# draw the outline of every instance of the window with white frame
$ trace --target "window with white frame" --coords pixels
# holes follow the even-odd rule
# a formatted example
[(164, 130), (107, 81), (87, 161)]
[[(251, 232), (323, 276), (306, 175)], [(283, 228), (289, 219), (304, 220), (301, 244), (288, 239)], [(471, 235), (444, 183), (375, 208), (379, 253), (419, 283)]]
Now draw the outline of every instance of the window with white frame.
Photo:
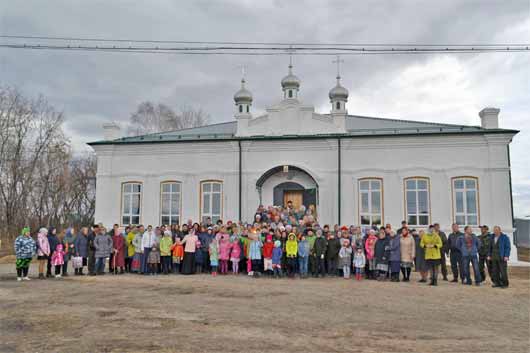
[(181, 194), (181, 183), (172, 181), (170, 182), (165, 182), (161, 183), (161, 213), (160, 217), (161, 221), (161, 224), (166, 225), (180, 224)]
[(465, 225), (478, 226), (479, 221), (478, 200), (478, 179), (473, 177), (458, 177), (452, 179), (454, 220), (458, 225)]
[(430, 222), (429, 186), (429, 178), (407, 178), (405, 181), (405, 194), (406, 218), (409, 225), (418, 226), (428, 226)]
[(382, 179), (368, 178), (370, 179), (363, 179), (359, 180), (359, 194), (360, 199), (359, 216), (361, 225), (373, 225), (371, 224), (381, 225), (383, 221), (383, 208), (382, 185)]
[(136, 225), (140, 223), (141, 207), (142, 185), (141, 183), (133, 182), (127, 182), (122, 184), (122, 208), (121, 223), (124, 225)]
[(202, 204), (201, 211), (201, 218), (202, 222), (206, 222), (206, 218), (210, 217), (213, 223), (217, 222), (218, 220), (222, 218), (222, 200), (223, 196), (222, 187), (222, 182), (216, 181), (205, 181), (201, 183), (201, 200)]

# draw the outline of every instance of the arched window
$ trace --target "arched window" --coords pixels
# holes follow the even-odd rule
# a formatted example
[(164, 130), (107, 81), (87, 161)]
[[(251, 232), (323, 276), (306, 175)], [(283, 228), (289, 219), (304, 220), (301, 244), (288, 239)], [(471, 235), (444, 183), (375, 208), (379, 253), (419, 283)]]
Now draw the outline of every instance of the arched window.
[(460, 225), (464, 225), (479, 226), (479, 204), (478, 200), (479, 196), (478, 182), (478, 178), (474, 177), (456, 177), (452, 179), (453, 204), (454, 222)]
[(239, 105), (239, 112), (242, 113), (243, 111), (243, 105)]
[(181, 183), (174, 181), (161, 182), (161, 209), (160, 216), (161, 224), (165, 225), (180, 224), (181, 204)]
[(121, 216), (121, 225), (137, 225), (140, 223), (141, 207), (142, 184), (138, 182), (126, 182), (122, 184), (122, 199), (121, 203), (122, 207)]
[(222, 218), (222, 208), (223, 192), (222, 187), (223, 185), (221, 181), (202, 181), (201, 184), (201, 221), (205, 222), (209, 216), (214, 224), (216, 222)]
[(412, 177), (404, 179), (405, 189), (405, 193), (406, 219), (409, 225), (418, 226), (428, 226), (430, 223), (430, 183), (428, 178), (418, 177)]
[(361, 225), (370, 225), (374, 224), (379, 225), (383, 225), (383, 180), (380, 178), (364, 178), (359, 180), (359, 216)]
[(336, 102), (336, 109), (339, 110), (340, 110), (340, 102)]
[(289, 90), (288, 93), (288, 97), (291, 98), (293, 97), (292, 90)]

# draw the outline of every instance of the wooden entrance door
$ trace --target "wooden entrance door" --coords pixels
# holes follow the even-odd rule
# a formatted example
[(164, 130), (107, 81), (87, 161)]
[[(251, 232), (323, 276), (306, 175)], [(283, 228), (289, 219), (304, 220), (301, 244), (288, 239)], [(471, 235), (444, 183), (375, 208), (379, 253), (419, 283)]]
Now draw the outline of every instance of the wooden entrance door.
[(294, 209), (298, 209), (303, 203), (303, 190), (285, 190), (284, 192), (284, 196), (283, 200), (284, 202), (284, 206), (287, 206), (287, 201), (292, 201), (293, 207)]

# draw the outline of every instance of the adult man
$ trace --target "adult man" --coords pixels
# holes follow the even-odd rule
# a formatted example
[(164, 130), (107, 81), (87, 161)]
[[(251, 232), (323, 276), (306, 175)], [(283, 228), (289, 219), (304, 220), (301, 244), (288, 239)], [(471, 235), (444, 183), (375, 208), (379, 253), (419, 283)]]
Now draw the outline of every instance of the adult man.
[(459, 231), (459, 225), (453, 222), (452, 227), (452, 233), (449, 234), (448, 241), (448, 246), (450, 253), (450, 259), (451, 267), (453, 275), (453, 280), (450, 282), (458, 282), (459, 278), (463, 281), (463, 275), (461, 258), (462, 256), (460, 250), (457, 246), (457, 242), (459, 238), (463, 236), (463, 233)]
[(509, 284), (507, 272), (507, 263), (509, 259), (511, 248), (510, 240), (507, 235), (501, 232), (501, 228), (495, 225), (493, 238), (491, 240), (487, 259), (491, 261), (492, 277), (493, 284), (492, 287), (497, 288), (507, 288)]
[(93, 276), (96, 275), (96, 268), (95, 263), (96, 265), (95, 252), (94, 241), (96, 236), (99, 232), (100, 225), (99, 224), (95, 224), (92, 228), (91, 232), (89, 233), (87, 238), (88, 242), (88, 255), (87, 264), (89, 275)]
[(397, 233), (398, 237), (402, 233), (403, 229), (408, 227), (407, 222), (408, 221), (403, 220), (401, 223), (401, 229), (400, 227), (397, 231)]
[(485, 267), (487, 267), (488, 273), (491, 279), (492, 278), (491, 261), (487, 259), (490, 247), (490, 243), (492, 236), (487, 225), (483, 225), (481, 228), (481, 235), (478, 237), (481, 243), (479, 250), (479, 269), (481, 276), (483, 282), (486, 278)]
[(155, 241), (156, 236), (152, 226), (148, 225), (147, 231), (143, 234), (142, 239), (143, 254), (142, 261), (142, 272), (147, 275), (151, 272), (150, 271), (148, 264), (148, 258), (152, 248)]
[(462, 270), (464, 278), (463, 283), (464, 285), (464, 279), (466, 285), (471, 285), (472, 283), (469, 266), (470, 262), (473, 268), (475, 283), (478, 287), (482, 281), (479, 269), (478, 268), (478, 250), (480, 247), (480, 242), (476, 236), (476, 235), (472, 233), (472, 229), (469, 225), (464, 228), (464, 235), (457, 239), (457, 246), (460, 250), (462, 257)]
[(105, 227), (99, 227), (99, 231), (95, 238), (93, 243), (95, 248), (96, 268), (96, 275), (104, 275), (105, 263), (106, 259), (110, 256), (113, 248), (113, 242), (111, 236), (105, 232)]
[(312, 229), (307, 229), (306, 234), (307, 234), (306, 239), (308, 241), (309, 245), (309, 259), (310, 271), (311, 275), (316, 276), (318, 273), (318, 264), (317, 259), (315, 255), (314, 248), (316, 237), (314, 234)]
[(336, 236), (332, 233), (329, 234), (329, 239), (328, 239), (326, 255), (328, 275), (333, 276), (337, 275), (338, 256), (341, 246), (340, 239), (337, 237), (340, 237), (340, 230)]
[(442, 248), (440, 249), (441, 257), (440, 261), (441, 263), (441, 271), (443, 278), (444, 281), (448, 281), (447, 277), (448, 273), (446, 263), (446, 253), (448, 253), (448, 239), (446, 235), (443, 231), (440, 230), (440, 226), (439, 222), (434, 224), (434, 229), (439, 235), (442, 241)]

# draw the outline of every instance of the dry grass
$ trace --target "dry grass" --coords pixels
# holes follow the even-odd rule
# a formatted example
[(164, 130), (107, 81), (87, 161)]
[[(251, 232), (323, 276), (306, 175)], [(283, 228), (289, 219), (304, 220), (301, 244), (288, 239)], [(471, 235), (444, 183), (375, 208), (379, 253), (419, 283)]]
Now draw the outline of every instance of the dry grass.
[(73, 278), (17, 283), (14, 279), (12, 266), (2, 265), (0, 269), (0, 352), (151, 352), (361, 352), (529, 352), (529, 269), (513, 269), (510, 289), (494, 289), (487, 285), (481, 288), (443, 282), (436, 288), (415, 283), (382, 283), (367, 281), (358, 282), (339, 279), (278, 280), (228, 276), (213, 278), (209, 276), (168, 276), (147, 277), (134, 275)]

